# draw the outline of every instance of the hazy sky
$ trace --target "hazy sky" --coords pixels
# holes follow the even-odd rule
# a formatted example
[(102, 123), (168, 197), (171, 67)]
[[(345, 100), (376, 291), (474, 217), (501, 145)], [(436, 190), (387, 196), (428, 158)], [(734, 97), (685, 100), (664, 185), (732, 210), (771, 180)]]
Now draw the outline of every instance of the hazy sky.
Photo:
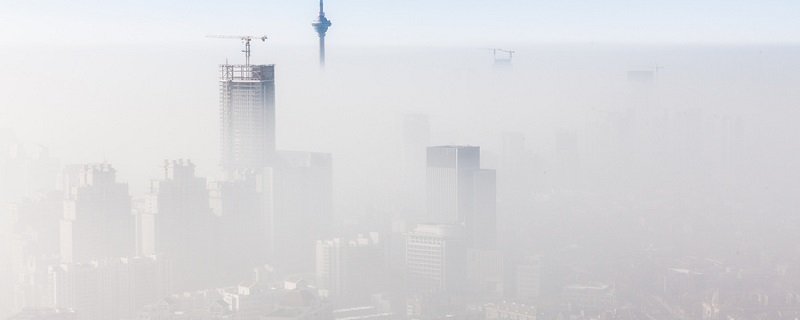
[[(404, 1), (326, 0), (326, 11), (333, 24), (328, 36), (328, 67), (324, 76), (318, 70), (315, 34), (310, 25), (318, 6), (315, 0), (264, 0), (198, 1), (0, 0), (0, 69), (10, 76), (0, 78), (0, 127), (13, 130), (21, 142), (44, 144), (66, 164), (107, 161), (119, 168), (120, 180), (131, 183), (134, 194), (143, 193), (148, 179), (157, 177), (162, 159), (193, 158), (201, 175), (214, 176), (218, 165), (218, 63), (241, 63), (240, 42), (204, 38), (208, 34), (268, 35), (270, 40), (253, 48), (254, 63), (276, 63), (278, 148), (333, 152), (337, 179), (348, 178), (354, 194), (363, 194), (375, 172), (389, 172), (379, 166), (395, 158), (402, 113), (425, 113), (431, 116), (433, 144), (479, 144), (488, 160), (502, 130), (525, 132), (534, 151), (548, 151), (556, 129), (581, 129), (585, 110), (609, 110), (623, 103), (629, 90), (625, 71), (637, 66), (662, 66), (659, 81), (663, 106), (676, 109), (701, 108), (710, 114), (743, 115), (760, 136), (749, 135), (755, 141), (796, 140), (792, 120), (797, 116), (797, 46), (768, 46), (772, 43), (795, 43), (800, 30), (800, 0), (750, 1), (722, 0), (690, 1), (609, 0), (605, 1), (469, 0)], [(491, 53), (485, 47), (515, 49), (513, 77), (501, 77), (491, 71)], [(757, 44), (738, 48), (620, 46), (616, 43)], [(787, 169), (800, 150), (766, 147), (765, 158), (783, 159)], [(552, 42), (573, 42), (579, 45), (548, 46)], [(401, 50), (380, 45), (405, 45)]]
[[(326, 11), (334, 24), (329, 34), (331, 40), (338, 44), (457, 45), (498, 45), (534, 42), (717, 43), (777, 43), (796, 42), (800, 29), (800, 2), (793, 0), (765, 0), (759, 1), (737, 0), (676, 0), (666, 1), (644, 0), (607, 0), (601, 1), (567, 0), (441, 0), (431, 1), (327, 0)], [(111, 43), (151, 43), (207, 41), (202, 36), (208, 34), (268, 34), (275, 44), (304, 44), (315, 41), (309, 22), (315, 18), (316, 0), (157, 1), (153, 0), (129, 1), (74, 0), (70, 1), (36, 0), (4, 0), (0, 14), (0, 44), (29, 43), (82, 44)]]

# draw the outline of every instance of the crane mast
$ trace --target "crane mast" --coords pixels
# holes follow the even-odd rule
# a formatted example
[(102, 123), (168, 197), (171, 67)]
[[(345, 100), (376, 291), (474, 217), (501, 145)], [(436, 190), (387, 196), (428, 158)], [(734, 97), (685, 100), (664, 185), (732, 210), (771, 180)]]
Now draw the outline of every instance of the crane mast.
[(251, 40), (255, 39), (259, 39), (263, 42), (265, 42), (268, 36), (259, 36), (261, 37), (253, 36), (246, 36), (224, 35), (208, 35), (207, 38), (230, 39), (235, 39), (240, 40), (244, 43), (245, 49), (241, 51), (245, 54), (245, 65), (250, 66), (250, 61), (251, 49), (250, 44)]

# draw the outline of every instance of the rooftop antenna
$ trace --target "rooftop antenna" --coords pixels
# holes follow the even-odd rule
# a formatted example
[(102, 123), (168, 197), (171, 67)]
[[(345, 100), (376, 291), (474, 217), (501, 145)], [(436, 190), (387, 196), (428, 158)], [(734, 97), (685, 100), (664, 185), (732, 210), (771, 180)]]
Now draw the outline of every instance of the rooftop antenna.
[(250, 41), (254, 39), (259, 39), (263, 42), (265, 42), (268, 36), (255, 37), (257, 36), (244, 36), (222, 35), (208, 35), (207, 38), (231, 39), (237, 39), (242, 41), (245, 45), (245, 49), (241, 51), (245, 53), (245, 65), (248, 66), (250, 65), (250, 58), (251, 52), (250, 45)]

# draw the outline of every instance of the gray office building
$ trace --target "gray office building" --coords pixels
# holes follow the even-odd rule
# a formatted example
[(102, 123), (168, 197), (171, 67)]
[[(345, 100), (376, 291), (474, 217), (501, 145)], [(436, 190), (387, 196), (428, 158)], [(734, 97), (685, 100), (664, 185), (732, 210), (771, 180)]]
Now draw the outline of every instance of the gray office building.
[(476, 146), (435, 146), (427, 148), (427, 222), (431, 223), (457, 225), (464, 226), (473, 248), (484, 249), (494, 249), (496, 241), (496, 176), (494, 170), (480, 169), (480, 148)]
[(135, 222), (131, 207), (131, 201), (128, 191), (128, 185), (116, 182), (116, 171), (110, 164), (93, 164), (81, 166), (70, 166), (65, 169), (65, 186), (64, 215), (60, 222), (60, 237), (62, 261), (66, 263), (79, 262), (85, 262), (100, 258), (127, 256), (133, 254), (135, 250)]

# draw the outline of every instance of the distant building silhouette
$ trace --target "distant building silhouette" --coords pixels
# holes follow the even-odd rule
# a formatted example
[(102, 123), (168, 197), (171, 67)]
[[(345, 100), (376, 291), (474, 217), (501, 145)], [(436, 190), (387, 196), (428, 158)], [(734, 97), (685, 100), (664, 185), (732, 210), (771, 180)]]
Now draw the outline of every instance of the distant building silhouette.
[(480, 169), (480, 148), (475, 146), (436, 146), (427, 148), (427, 213), (428, 211), (427, 222), (445, 224), (463, 224), (472, 210), (472, 176), (474, 172)]
[(655, 70), (640, 70), (632, 70), (628, 71), (627, 75), (628, 81), (632, 83), (643, 84), (652, 84), (655, 80)]
[(6, 149), (0, 149), (0, 201), (7, 200), (14, 200), (19, 197), (28, 196), (34, 196), (38, 193), (45, 193), (56, 189), (61, 165), (59, 160), (50, 156), (48, 148), (38, 145), (14, 144)]
[(515, 287), (516, 291), (515, 295), (517, 300), (522, 301), (533, 301), (540, 296), (542, 284), (541, 278), (542, 270), (542, 256), (527, 256), (515, 267), (515, 279), (516, 283)]
[(406, 212), (402, 219), (414, 223), (420, 223), (425, 222), (426, 207), (426, 200), (425, 187), (426, 175), (425, 171), (426, 165), (426, 149), (429, 145), (430, 141), (430, 123), (428, 115), (422, 114), (411, 114), (403, 116), (402, 167), (403, 165), (402, 177), (403, 181), (402, 190), (402, 197)]
[(107, 258), (133, 255), (135, 250), (135, 223), (131, 208), (131, 201), (128, 191), (128, 185), (116, 182), (116, 171), (110, 164), (91, 164), (93, 165), (72, 166), (65, 168), (65, 186), (64, 215), (61, 221), (60, 235), (62, 261), (66, 263), (79, 262), (86, 262), (100, 258)]
[(140, 309), (149, 304), (154, 303), (171, 291), (171, 273), (169, 261), (165, 260), (158, 256), (149, 256), (145, 257), (123, 258), (97, 260), (85, 263), (61, 264), (50, 267), (50, 286), (53, 297), (52, 305), (58, 308), (69, 308), (75, 311), (77, 320), (90, 320), (121, 319), (134, 318)]
[(223, 285), (227, 283), (235, 283), (247, 278), (254, 267), (266, 264), (271, 254), (270, 246), (272, 205), (272, 170), (266, 167), (266, 170), (240, 170), (229, 174), (229, 179), (222, 181), (215, 181), (209, 184), (209, 199), (214, 216), (214, 226), (211, 231), (212, 243), (207, 249), (213, 254), (215, 271), (213, 275), (219, 278), (213, 279), (217, 285)]
[(63, 309), (51, 307), (27, 307), (6, 320), (78, 320), (77, 315), (75, 311), (68, 308)]
[(330, 236), (332, 220), (333, 202), (333, 177), (332, 156), (328, 153), (297, 151), (286, 151), (280, 150), (277, 155), (273, 189), (274, 212), (271, 216), (271, 240), (275, 266), (297, 272), (314, 272), (315, 250), (316, 241)]
[(222, 166), (227, 178), (209, 184), (211, 207), (219, 223), (212, 248), (226, 257), (219, 262), (224, 265), (222, 277), (231, 281), (244, 274), (251, 268), (269, 263), (277, 268), (294, 272), (313, 272), (316, 239), (325, 238), (332, 221), (332, 156), (326, 153), (295, 151), (276, 151), (274, 65), (227, 65), (221, 65), (220, 90), (221, 152)]
[(175, 273), (175, 288), (182, 291), (207, 287), (213, 284), (206, 281), (207, 275), (210, 271), (208, 267), (214, 253), (207, 250), (211, 244), (210, 230), (212, 221), (212, 215), (209, 203), (209, 194), (206, 184), (206, 179), (195, 175), (195, 164), (190, 160), (181, 160), (165, 161), (163, 167), (163, 179), (151, 181), (151, 187), (146, 199), (147, 205), (146, 213), (154, 217), (154, 252), (144, 254), (161, 253), (169, 255), (173, 261)]
[(459, 225), (465, 227), (471, 246), (478, 249), (493, 249), (496, 245), (496, 175), (494, 170), (480, 168), (480, 148), (476, 146), (436, 146), (427, 148), (427, 222), (441, 224)]
[(356, 238), (351, 240), (338, 238), (317, 241), (316, 273), (319, 287), (327, 292), (329, 296), (335, 298), (339, 301), (350, 301), (360, 298), (364, 301), (369, 293), (375, 293), (383, 275), (385, 255), (377, 233), (371, 233), (367, 235), (360, 235)]
[(453, 225), (422, 224), (406, 235), (406, 263), (408, 270), (408, 285), (412, 292), (419, 293), (456, 293), (464, 289), (466, 277), (465, 267), (466, 263), (467, 245), (465, 236), (462, 227)]

